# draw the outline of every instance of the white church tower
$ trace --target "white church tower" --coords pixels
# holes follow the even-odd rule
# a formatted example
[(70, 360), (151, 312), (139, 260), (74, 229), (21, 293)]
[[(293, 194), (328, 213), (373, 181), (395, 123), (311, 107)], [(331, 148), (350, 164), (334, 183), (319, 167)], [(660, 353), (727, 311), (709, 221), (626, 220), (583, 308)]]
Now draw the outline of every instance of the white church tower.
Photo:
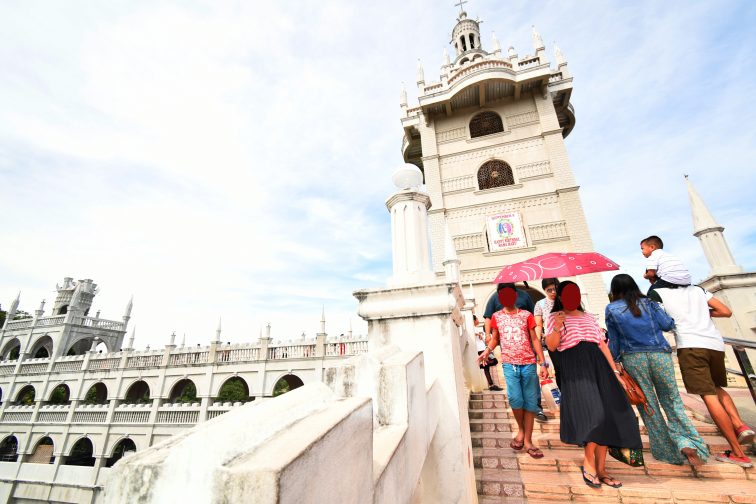
[(691, 206), (693, 225), (693, 235), (698, 238), (711, 269), (708, 276), (700, 285), (729, 307), (734, 315), (728, 319), (715, 319), (715, 323), (723, 334), (728, 337), (756, 341), (756, 272), (745, 272), (735, 261), (723, 233), (724, 227), (717, 223), (702, 199), (686, 175), (687, 187)]
[[(555, 47), (556, 68), (552, 68), (546, 56), (543, 40), (534, 27), (532, 31), (532, 54), (520, 57), (512, 46), (503, 55), (496, 35), (492, 35), (490, 52), (484, 48), (479, 22), (462, 10), (452, 31), (453, 60), (445, 50), (438, 82), (426, 82), (424, 67), (417, 65), (418, 105), (408, 105), (406, 90), (402, 90), (400, 103), (404, 136), (402, 146), (404, 160), (422, 169), (427, 192), (430, 197), (429, 222), (432, 245), (433, 270), (438, 277), (444, 274), (445, 232), (447, 226), (459, 259), (462, 285), (472, 284), (479, 306), (496, 290), (492, 280), (503, 266), (547, 252), (590, 252), (593, 246), (564, 142), (575, 125), (574, 109), (570, 103), (572, 80), (564, 53)], [(577, 276), (588, 311), (602, 314), (608, 300), (600, 274)], [(533, 282), (531, 293), (534, 300), (541, 299), (540, 282)]]

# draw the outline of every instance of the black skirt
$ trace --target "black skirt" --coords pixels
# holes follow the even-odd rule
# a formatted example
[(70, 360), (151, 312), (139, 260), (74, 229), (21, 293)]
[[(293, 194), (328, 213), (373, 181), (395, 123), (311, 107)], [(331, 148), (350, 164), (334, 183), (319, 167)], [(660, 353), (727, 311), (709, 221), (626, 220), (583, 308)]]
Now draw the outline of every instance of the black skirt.
[(559, 352), (559, 366), (561, 398), (560, 436), (561, 442), (582, 446), (589, 442), (604, 446), (642, 449), (642, 444), (638, 423), (630, 404), (612, 369), (596, 343), (582, 342), (572, 348)]

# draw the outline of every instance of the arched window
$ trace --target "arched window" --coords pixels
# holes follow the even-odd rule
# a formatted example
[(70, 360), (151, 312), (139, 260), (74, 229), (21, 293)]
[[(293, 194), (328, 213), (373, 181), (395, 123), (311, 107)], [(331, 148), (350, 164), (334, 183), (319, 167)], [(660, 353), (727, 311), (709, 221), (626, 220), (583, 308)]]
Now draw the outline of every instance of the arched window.
[(460, 38), (462, 49), (463, 52), (467, 50), (466, 40), (465, 39), (463, 34)]
[(470, 134), (471, 138), (474, 138), (488, 135), (504, 131), (502, 119), (497, 113), (490, 111), (486, 111), (478, 114), (472, 118), (469, 124)]
[(150, 392), (149, 387), (146, 382), (140, 380), (130, 386), (125, 396), (124, 403), (132, 403), (141, 404), (150, 402)]
[(69, 455), (65, 459), (64, 465), (79, 466), (88, 466), (92, 467), (95, 463), (95, 459), (93, 455), (93, 446), (91, 440), (87, 438), (80, 438), (74, 445), (71, 450)]
[(219, 402), (243, 402), (250, 401), (248, 385), (241, 377), (233, 377), (224, 382), (219, 391), (216, 401)]
[(19, 405), (32, 405), (34, 402), (36, 393), (34, 387), (31, 385), (27, 385), (21, 389), (16, 397), (15, 403)]
[(47, 358), (51, 356), (53, 352), (53, 341), (51, 337), (47, 335), (45, 335), (36, 340), (30, 352), (33, 358)]
[(300, 387), (304, 384), (301, 379), (295, 375), (291, 374), (287, 374), (278, 380), (274, 386), (273, 393), (273, 397), (280, 395)]
[(472, 34), (469, 34), (470, 47), (471, 49), (475, 48), (475, 35), (471, 33)]
[(125, 438), (120, 441), (114, 448), (113, 453), (111, 457), (107, 459), (106, 463), (106, 467), (112, 467), (116, 462), (122, 458), (127, 454), (136, 452), (136, 446), (134, 442), (129, 438)]
[(20, 342), (16, 337), (9, 342), (5, 346), (2, 352), (2, 360), (14, 360), (18, 359), (20, 352)]
[(16, 437), (11, 435), (5, 438), (0, 444), (0, 462), (16, 462), (18, 458), (18, 442)]
[(510, 166), (506, 163), (500, 160), (492, 160), (483, 164), (478, 171), (477, 177), (480, 190), (510, 185), (514, 184), (513, 172)]
[(56, 386), (50, 395), (48, 402), (50, 404), (65, 404), (69, 403), (70, 393), (69, 387), (64, 384)]
[(64, 305), (60, 307), (57, 314), (60, 315), (62, 315), (67, 314), (68, 310), (68, 305)]
[(29, 456), (28, 463), (50, 464), (54, 463), (54, 458), (53, 454), (54, 450), (54, 445), (52, 439), (49, 437), (43, 437), (37, 445), (33, 453)]
[(99, 382), (90, 387), (84, 399), (84, 404), (105, 404), (107, 401), (107, 388), (103, 383)]
[(192, 403), (197, 401), (197, 393), (195, 384), (190, 379), (182, 379), (173, 386), (169, 398), (169, 403)]

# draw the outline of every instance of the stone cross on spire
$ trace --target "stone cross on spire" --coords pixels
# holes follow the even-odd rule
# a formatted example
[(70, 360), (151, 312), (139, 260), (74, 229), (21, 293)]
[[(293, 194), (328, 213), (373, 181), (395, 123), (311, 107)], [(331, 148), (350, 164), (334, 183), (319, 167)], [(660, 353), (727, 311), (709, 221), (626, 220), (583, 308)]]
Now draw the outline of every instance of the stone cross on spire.
[(469, 2), (466, 1), (468, 0), (459, 0), (458, 2), (453, 5), (460, 7), (460, 12), (464, 12), (463, 5)]

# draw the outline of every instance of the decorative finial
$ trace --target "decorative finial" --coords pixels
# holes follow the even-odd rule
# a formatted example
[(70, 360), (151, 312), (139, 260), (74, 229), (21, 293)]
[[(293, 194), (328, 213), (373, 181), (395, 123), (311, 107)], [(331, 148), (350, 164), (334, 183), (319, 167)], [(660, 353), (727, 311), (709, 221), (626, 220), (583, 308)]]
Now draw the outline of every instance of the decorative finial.
[(423, 83), (425, 82), (424, 75), (424, 70), (420, 59), (418, 57), (417, 64), (417, 82), (418, 84)]
[(175, 341), (176, 335), (175, 331), (173, 331), (170, 338), (170, 345), (173, 346), (175, 345)]
[(557, 66), (560, 66), (566, 64), (566, 59), (560, 48), (556, 45), (556, 42), (554, 42), (555, 59), (556, 59)]
[(402, 87), (400, 93), (400, 106), (402, 107), (406, 107), (407, 105), (407, 93), (406, 88), (404, 82), (402, 82)]
[(453, 5), (460, 7), (460, 13), (464, 13), (463, 5), (469, 2), (466, 1), (468, 0), (459, 0), (458, 2)]
[(132, 294), (126, 308), (125, 312), (124, 317), (130, 317), (133, 306), (133, 294)]
[(132, 331), (129, 339), (129, 343), (128, 345), (129, 349), (133, 349), (134, 348), (135, 332), (135, 325), (132, 329)]
[(443, 52), (443, 66), (448, 66), (451, 64), (450, 59), (450, 57), (447, 49), (445, 48)]
[(182, 336), (181, 344), (181, 348), (183, 348), (185, 347), (186, 339), (185, 331)]

